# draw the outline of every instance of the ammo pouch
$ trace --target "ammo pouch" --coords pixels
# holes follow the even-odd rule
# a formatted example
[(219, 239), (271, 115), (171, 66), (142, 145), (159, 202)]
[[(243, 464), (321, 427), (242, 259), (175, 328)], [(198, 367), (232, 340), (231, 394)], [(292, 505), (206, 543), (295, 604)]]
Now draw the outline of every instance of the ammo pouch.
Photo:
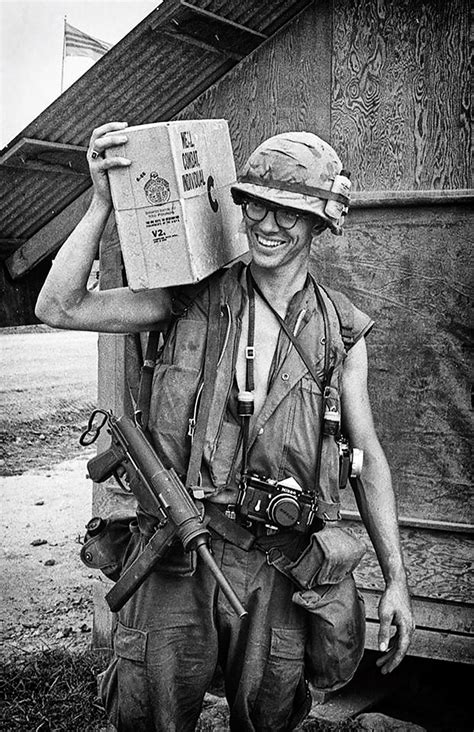
[(349, 682), (357, 669), (364, 651), (365, 639), (365, 612), (363, 599), (358, 594), (352, 574), (366, 550), (362, 542), (340, 527), (326, 525), (322, 530), (311, 535), (310, 544), (297, 559), (286, 567), (287, 573), (301, 589), (293, 595), (293, 601), (308, 611), (308, 624), (309, 630), (306, 648), (305, 665), (306, 675), (313, 687), (325, 692), (334, 691)]
[(366, 550), (364, 543), (339, 526), (326, 526), (322, 529), (312, 534), (310, 538), (310, 544), (296, 560), (287, 566), (288, 573), (298, 586), (307, 590), (316, 585), (337, 584), (352, 572), (359, 563)]
[(100, 532), (91, 536), (86, 532), (85, 540), (80, 552), (80, 558), (87, 567), (100, 570), (110, 579), (116, 582), (122, 571), (131, 538), (136, 531), (136, 519), (132, 517), (125, 517), (121, 518), (109, 518), (104, 520)]

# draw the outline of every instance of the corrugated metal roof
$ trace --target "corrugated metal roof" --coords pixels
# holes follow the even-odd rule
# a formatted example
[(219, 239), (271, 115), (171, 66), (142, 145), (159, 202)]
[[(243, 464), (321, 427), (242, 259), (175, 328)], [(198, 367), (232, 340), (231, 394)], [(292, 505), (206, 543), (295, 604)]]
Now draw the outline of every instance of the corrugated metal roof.
[[(0, 152), (0, 205), (1, 209), (0, 258), (4, 259), (62, 210), (90, 185), (89, 175), (80, 169), (90, 134), (95, 126), (114, 119), (126, 120), (130, 125), (169, 120), (225, 73), (308, 4), (308, 0), (284, 1), (242, 0), (238, 3), (230, 3), (225, 0), (166, 0), (149, 15), (31, 123)], [(38, 146), (35, 141), (56, 143), (54, 150)], [(84, 148), (78, 151), (68, 146)]]

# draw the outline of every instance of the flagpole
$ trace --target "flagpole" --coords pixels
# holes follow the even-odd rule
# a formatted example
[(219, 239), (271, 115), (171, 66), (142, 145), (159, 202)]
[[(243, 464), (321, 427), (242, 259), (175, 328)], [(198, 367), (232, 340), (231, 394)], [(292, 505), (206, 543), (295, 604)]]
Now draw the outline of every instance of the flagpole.
[(64, 66), (65, 62), (66, 40), (66, 27), (67, 17), (65, 14), (64, 18), (63, 39), (62, 63), (61, 70), (61, 94), (63, 93), (64, 83)]

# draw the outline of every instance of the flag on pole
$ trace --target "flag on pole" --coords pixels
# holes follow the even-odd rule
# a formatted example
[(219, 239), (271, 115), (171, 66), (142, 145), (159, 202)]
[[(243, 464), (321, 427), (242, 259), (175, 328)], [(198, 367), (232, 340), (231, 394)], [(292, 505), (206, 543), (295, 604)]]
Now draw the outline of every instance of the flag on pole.
[(82, 56), (89, 57), (96, 60), (102, 57), (113, 45), (102, 41), (93, 37), (74, 27), (65, 21), (64, 32), (64, 56)]

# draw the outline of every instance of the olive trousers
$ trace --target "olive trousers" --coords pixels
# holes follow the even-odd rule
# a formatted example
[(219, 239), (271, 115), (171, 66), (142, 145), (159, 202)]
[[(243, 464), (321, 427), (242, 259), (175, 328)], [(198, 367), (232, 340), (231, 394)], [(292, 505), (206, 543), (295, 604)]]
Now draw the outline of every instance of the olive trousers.
[[(195, 729), (205, 695), (219, 663), (224, 676), (226, 697), (230, 708), (230, 729), (236, 732), (282, 732), (293, 729), (304, 719), (311, 707), (311, 698), (304, 677), (304, 659), (308, 628), (308, 612), (291, 601), (295, 588), (289, 580), (266, 562), (266, 554), (256, 549), (245, 551), (217, 537), (211, 543), (214, 558), (247, 610), (248, 617), (239, 619), (220, 590), (205, 563), (198, 560), (194, 573), (182, 576), (162, 570), (153, 572), (120, 612), (114, 640), (114, 658), (99, 680), (99, 690), (111, 722), (119, 732), (190, 732)], [(129, 561), (139, 549), (138, 542)]]

